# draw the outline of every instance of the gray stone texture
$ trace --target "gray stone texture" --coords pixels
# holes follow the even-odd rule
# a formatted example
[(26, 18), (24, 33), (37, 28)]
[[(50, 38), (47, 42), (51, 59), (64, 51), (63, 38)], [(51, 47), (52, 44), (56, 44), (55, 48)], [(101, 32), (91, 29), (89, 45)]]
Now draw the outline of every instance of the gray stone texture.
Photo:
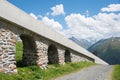
[(58, 52), (59, 64), (64, 65), (65, 63), (65, 59), (64, 54), (65, 56), (65, 51), (66, 50), (62, 49), (62, 47), (58, 49)]
[(38, 41), (36, 41), (37, 51), (38, 58), (37, 59), (37, 64), (38, 66), (42, 66), (44, 63), (47, 67), (48, 59), (47, 53), (48, 47), (48, 45), (42, 42)]
[(0, 55), (1, 53), (0, 58), (0, 66), (1, 64), (0, 68), (3, 70), (4, 70), (5, 73), (10, 73), (15, 72), (16, 74), (17, 71), (15, 63), (16, 63), (15, 58), (15, 54), (16, 48), (15, 50), (16, 39), (16, 35), (12, 32), (10, 30), (0, 29), (0, 50), (1, 48)]
[(71, 62), (79, 62), (77, 61), (81, 62), (80, 61), (90, 62), (94, 62), (94, 59), (88, 57), (83, 55), (73, 51), (71, 53)]

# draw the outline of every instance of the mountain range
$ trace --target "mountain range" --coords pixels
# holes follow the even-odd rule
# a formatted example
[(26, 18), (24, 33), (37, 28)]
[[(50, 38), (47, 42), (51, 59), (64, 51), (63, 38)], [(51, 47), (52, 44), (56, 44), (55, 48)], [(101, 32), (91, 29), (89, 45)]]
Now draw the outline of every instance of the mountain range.
[(86, 49), (87, 49), (94, 43), (91, 41), (89, 41), (85, 39), (80, 39), (73, 37), (69, 38), (69, 39), (81, 46)]
[(88, 50), (97, 56), (104, 60), (110, 64), (120, 64), (120, 37), (110, 37), (112, 38), (104, 39), (100, 40), (94, 44), (90, 47), (89, 48)]
[(92, 41), (89, 41), (85, 39), (80, 39), (73, 37), (69, 38), (69, 39), (81, 46), (86, 49), (89, 49), (87, 50), (93, 53), (93, 54), (99, 57), (105, 61), (110, 64), (120, 64), (120, 37), (113, 37), (106, 39), (102, 39), (96, 42)]

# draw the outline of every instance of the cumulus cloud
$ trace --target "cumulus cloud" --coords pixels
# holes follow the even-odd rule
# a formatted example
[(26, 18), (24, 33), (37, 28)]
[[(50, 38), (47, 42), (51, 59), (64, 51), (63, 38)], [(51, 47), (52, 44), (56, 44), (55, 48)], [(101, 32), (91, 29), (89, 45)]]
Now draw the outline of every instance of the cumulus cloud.
[(105, 7), (100, 10), (103, 12), (115, 12), (120, 11), (120, 4), (111, 4), (109, 5), (107, 6), (109, 7)]
[(43, 17), (42, 20), (42, 22), (51, 27), (57, 31), (60, 32), (58, 31), (62, 30), (62, 25), (58, 22), (53, 19), (49, 19), (48, 17)]
[(61, 24), (53, 19), (49, 19), (47, 16), (49, 16), (49, 13), (46, 13), (46, 16), (39, 15), (37, 17), (34, 13), (30, 13), (29, 15), (36, 19), (40, 20), (41, 21), (48, 26), (52, 28), (60, 33), (61, 33), (61, 31), (63, 28)]
[(100, 39), (109, 37), (114, 36), (119, 36), (120, 32), (120, 14), (110, 13), (109, 14), (105, 13), (100, 13), (94, 16), (90, 17), (85, 17), (85, 15), (78, 14), (74, 13), (71, 14), (65, 17), (65, 20), (68, 26), (68, 29), (63, 31), (63, 33), (67, 35), (69, 37), (73, 36), (78, 38), (92, 40), (98, 40)]
[[(37, 17), (35, 14), (31, 13), (29, 14), (36, 19), (40, 18), (42, 21), (42, 22), (51, 27), (57, 31), (63, 34), (68, 37), (72, 37), (73, 36), (77, 38), (90, 40), (94, 40), (94, 41), (104, 38), (112, 37), (113, 36), (117, 37), (120, 36), (120, 13), (115, 13), (113, 12), (120, 11), (120, 7), (118, 7), (120, 4), (109, 4), (111, 5), (107, 5), (109, 6), (101, 9), (102, 12), (101, 12), (96, 15), (90, 17), (89, 15), (89, 11), (87, 9), (86, 14), (83, 15), (79, 13), (78, 14), (74, 13), (70, 13), (72, 14), (66, 16), (65, 19), (65, 21), (68, 27), (68, 29), (64, 30), (61, 24), (53, 19), (48, 18), (47, 16), (51, 15), (49, 14), (51, 13), (46, 13), (45, 17), (44, 17), (40, 15)], [(53, 9), (52, 15), (54, 16), (63, 14), (63, 15), (65, 14), (64, 9), (62, 4), (58, 5), (55, 5), (57, 6), (51, 8), (52, 11)], [(108, 12), (110, 13), (107, 13)]]
[(30, 13), (29, 15), (36, 19), (38, 19), (38, 18), (34, 13)]
[(53, 16), (62, 15), (60, 14), (65, 15), (63, 4), (58, 4), (60, 5), (56, 5), (56, 6), (51, 8), (52, 12), (53, 10), (52, 14)]

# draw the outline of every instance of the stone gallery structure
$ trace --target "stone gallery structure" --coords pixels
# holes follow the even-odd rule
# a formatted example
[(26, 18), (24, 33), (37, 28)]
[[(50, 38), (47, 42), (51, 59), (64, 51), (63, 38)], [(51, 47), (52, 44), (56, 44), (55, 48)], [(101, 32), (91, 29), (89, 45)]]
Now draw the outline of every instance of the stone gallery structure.
[(73, 42), (62, 35), (58, 33), (52, 29), (48, 26), (47, 26), (40, 21), (37, 20), (33, 18), (23, 11), (13, 5), (6, 0), (0, 0), (0, 72), (9, 73), (17, 73), (17, 69), (15, 57), (16, 51), (16, 42), (18, 38), (21, 38), (23, 45), (23, 46), (22, 65), (36, 65), (41, 67), (42, 65), (47, 66), (50, 62), (50, 64), (59, 63), (60, 65), (64, 65), (66, 61), (67, 62), (72, 62), (87, 61), (91, 61), (100, 64), (107, 64), (107, 63), (95, 56), (83, 48)]

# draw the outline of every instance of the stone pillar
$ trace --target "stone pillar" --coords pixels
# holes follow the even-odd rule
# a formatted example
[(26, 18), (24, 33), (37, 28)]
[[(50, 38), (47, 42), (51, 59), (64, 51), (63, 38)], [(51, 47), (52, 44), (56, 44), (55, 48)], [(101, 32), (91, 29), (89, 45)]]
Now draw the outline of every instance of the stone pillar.
[(37, 55), (36, 53), (38, 53), (34, 50), (23, 50), (23, 54), (22, 63), (23, 66), (36, 65)]
[(37, 65), (41, 67), (44, 66), (44, 67), (47, 66), (48, 60), (47, 51), (48, 53), (48, 45), (39, 41), (36, 41), (37, 49), (37, 54), (38, 56), (37, 61)]
[(15, 59), (15, 55), (16, 49), (15, 50), (16, 42), (16, 35), (10, 31), (9, 30), (1, 29), (0, 30), (0, 72), (9, 73), (17, 73), (17, 71), (15, 63), (16, 63)]
[[(3, 69), (2, 58), (3, 58), (2, 55), (3, 54), (1, 46), (1, 40), (0, 43), (0, 72), (3, 72), (2, 67)], [(0, 37), (0, 39), (1, 39), (1, 38)]]
[(23, 53), (22, 64), (23, 66), (36, 65), (37, 56), (36, 45), (34, 38), (34, 37), (24, 34), (20, 35), (21, 40), (22, 38), (23, 44)]
[(64, 57), (65, 53), (65, 50), (61, 48), (58, 48), (58, 52), (59, 62), (60, 65), (64, 65), (65, 63), (65, 55)]

